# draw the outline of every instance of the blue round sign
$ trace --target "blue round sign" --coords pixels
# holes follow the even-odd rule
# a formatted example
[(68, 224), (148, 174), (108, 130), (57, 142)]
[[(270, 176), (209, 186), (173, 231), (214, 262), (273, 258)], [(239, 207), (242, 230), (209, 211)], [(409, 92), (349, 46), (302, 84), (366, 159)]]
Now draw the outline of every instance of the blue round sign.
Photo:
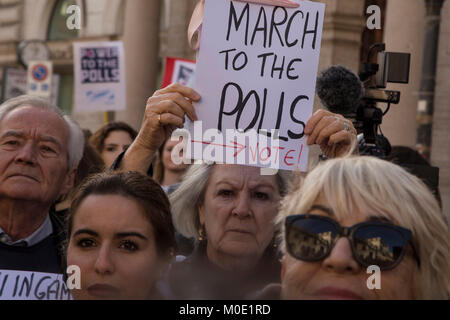
[(35, 81), (44, 81), (47, 77), (49, 72), (46, 66), (42, 64), (36, 64), (32, 69), (32, 76)]

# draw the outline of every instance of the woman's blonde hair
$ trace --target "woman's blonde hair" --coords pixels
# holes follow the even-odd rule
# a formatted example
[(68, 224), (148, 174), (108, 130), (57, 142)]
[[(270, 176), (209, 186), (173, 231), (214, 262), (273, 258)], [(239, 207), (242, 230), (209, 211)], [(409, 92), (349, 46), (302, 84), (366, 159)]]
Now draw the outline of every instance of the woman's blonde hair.
[[(177, 231), (186, 237), (197, 239), (200, 226), (198, 207), (203, 201), (209, 179), (213, 169), (217, 164), (204, 164), (195, 164), (190, 167), (184, 177), (182, 182), (176, 190), (169, 196), (171, 204), (174, 224)], [(279, 169), (276, 175), (278, 179), (280, 194), (282, 196), (286, 193), (289, 176), (290, 173)]]
[[(416, 266), (419, 276), (416, 282), (418, 289), (419, 299), (450, 299), (450, 236), (448, 222), (443, 215), (435, 198), (423, 182), (399, 166), (373, 157), (349, 157), (339, 159), (329, 160), (318, 166), (296, 184), (282, 202), (281, 209), (276, 220), (282, 230), (282, 237), (284, 237), (284, 218), (289, 215), (306, 213), (320, 196), (324, 198), (335, 213), (338, 220), (344, 219), (351, 216), (354, 211), (370, 214), (375, 214), (386, 217), (395, 223), (412, 231), (412, 241), (420, 260), (420, 267)], [(281, 239), (283, 253), (286, 253), (284, 239)]]

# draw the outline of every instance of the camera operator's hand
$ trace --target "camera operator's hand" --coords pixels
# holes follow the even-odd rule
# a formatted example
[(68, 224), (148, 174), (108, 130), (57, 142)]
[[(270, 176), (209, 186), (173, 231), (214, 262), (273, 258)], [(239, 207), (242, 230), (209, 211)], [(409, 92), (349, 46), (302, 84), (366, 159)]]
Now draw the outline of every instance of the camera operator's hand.
[(146, 174), (153, 157), (158, 149), (171, 135), (174, 130), (178, 128), (183, 128), (186, 114), (192, 122), (198, 119), (191, 101), (199, 101), (201, 97), (197, 92), (190, 88), (181, 84), (175, 83), (157, 91), (148, 99), (142, 124), (138, 135), (125, 154), (122, 165), (120, 169), (128, 171), (139, 171)]
[(326, 110), (320, 109), (314, 113), (307, 123), (304, 131), (307, 136), (308, 134), (307, 144), (311, 145), (315, 144), (319, 145), (322, 151), (328, 158), (332, 158), (344, 156), (351, 152), (358, 153), (357, 142), (357, 135), (356, 130), (350, 120), (344, 118), (342, 115), (336, 114)]

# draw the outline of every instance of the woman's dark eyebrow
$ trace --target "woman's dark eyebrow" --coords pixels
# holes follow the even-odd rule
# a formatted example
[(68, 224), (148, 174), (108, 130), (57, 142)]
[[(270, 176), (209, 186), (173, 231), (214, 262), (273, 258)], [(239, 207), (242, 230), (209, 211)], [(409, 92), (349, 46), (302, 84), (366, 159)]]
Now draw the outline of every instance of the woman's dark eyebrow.
[(73, 233), (74, 236), (85, 233), (90, 235), (93, 236), (98, 237), (99, 235), (98, 233), (90, 229), (80, 229)]
[(140, 233), (136, 232), (120, 232), (115, 235), (116, 238), (123, 238), (133, 236), (140, 238), (144, 240), (148, 240), (149, 239)]

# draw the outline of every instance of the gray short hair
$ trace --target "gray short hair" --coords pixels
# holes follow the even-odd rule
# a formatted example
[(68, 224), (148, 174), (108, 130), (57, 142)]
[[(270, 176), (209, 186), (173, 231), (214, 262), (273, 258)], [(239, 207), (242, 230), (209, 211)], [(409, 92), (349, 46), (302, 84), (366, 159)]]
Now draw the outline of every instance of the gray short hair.
[[(197, 239), (200, 223), (198, 210), (198, 206), (204, 201), (204, 197), (210, 176), (213, 168), (216, 164), (204, 164), (195, 164), (190, 167), (186, 173), (181, 183), (175, 191), (170, 196), (171, 205), (174, 224), (177, 231), (186, 237)], [(280, 194), (282, 196), (285, 194), (288, 187), (288, 181), (290, 173), (279, 169), (276, 175), (278, 178)]]
[(285, 217), (296, 213), (308, 211), (319, 196), (323, 196), (333, 210), (338, 219), (343, 219), (350, 216), (356, 210), (360, 212), (375, 212), (412, 231), (412, 240), (420, 260), (420, 267), (415, 267), (419, 275), (416, 285), (420, 299), (450, 299), (450, 239), (449, 226), (434, 196), (422, 181), (399, 166), (389, 162), (372, 157), (352, 157), (328, 160), (316, 167), (283, 199), (280, 211), (276, 220), (282, 231), (282, 252), (286, 253), (284, 238), (284, 223)]
[(25, 106), (30, 106), (46, 110), (55, 114), (61, 118), (66, 124), (69, 131), (69, 138), (67, 147), (68, 161), (68, 170), (71, 170), (77, 167), (83, 155), (84, 147), (84, 135), (78, 124), (71, 118), (63, 113), (61, 109), (42, 98), (28, 95), (24, 95), (10, 99), (0, 105), (0, 122), (11, 112), (16, 109)]

